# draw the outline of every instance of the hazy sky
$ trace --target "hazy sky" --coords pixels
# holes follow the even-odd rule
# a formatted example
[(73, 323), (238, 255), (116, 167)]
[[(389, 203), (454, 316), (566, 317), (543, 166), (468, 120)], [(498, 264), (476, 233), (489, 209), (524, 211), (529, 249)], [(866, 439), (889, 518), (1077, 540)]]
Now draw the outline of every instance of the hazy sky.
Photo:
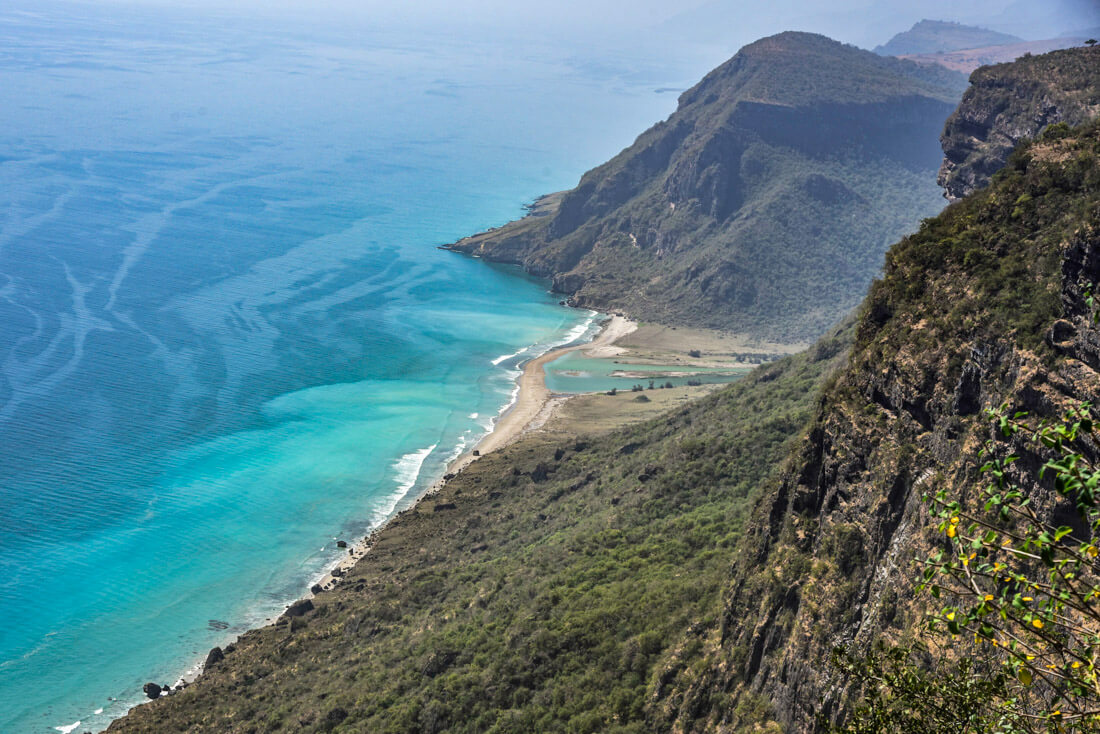
[(389, 25), (461, 32), (506, 32), (529, 35), (589, 37), (603, 35), (620, 38), (638, 34), (639, 43), (652, 44), (654, 35), (731, 47), (730, 51), (757, 38), (788, 29), (817, 31), (860, 46), (873, 47), (924, 18), (968, 22), (1033, 38), (1048, 38), (1068, 31), (1100, 25), (1100, 0), (766, 0), (538, 0), (299, 0), (73, 0), (102, 7), (107, 4), (153, 6), (177, 12), (277, 18), (297, 18), (316, 25), (367, 24), (377, 27)]

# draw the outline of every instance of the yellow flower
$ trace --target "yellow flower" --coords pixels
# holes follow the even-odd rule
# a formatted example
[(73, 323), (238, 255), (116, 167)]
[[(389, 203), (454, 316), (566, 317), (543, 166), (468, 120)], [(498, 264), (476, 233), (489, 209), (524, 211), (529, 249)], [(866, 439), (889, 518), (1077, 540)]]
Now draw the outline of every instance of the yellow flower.
[(1021, 599), (1025, 602), (1029, 602), (1033, 601), (1033, 598), (1031, 597), (1024, 597)]
[(1100, 555), (1100, 548), (1094, 545), (1090, 545), (1087, 549), (1088, 555), (1094, 558)]
[(955, 618), (955, 613), (953, 612), (949, 612), (946, 616), (947, 620), (952, 622)]
[(950, 523), (953, 525), (957, 525), (961, 519), (957, 516), (955, 516), (951, 518)]
[(988, 594), (984, 596), (984, 601), (991, 601), (994, 599), (994, 595)]
[(1040, 629), (1044, 628), (1044, 623), (1040, 619), (1036, 618), (1032, 620), (1032, 624), (1035, 628)]
[(956, 526), (952, 525), (947, 528), (946, 532), (948, 537), (952, 538), (956, 537)]
[(1081, 667), (1081, 663), (1079, 661), (1075, 661), (1072, 665), (1073, 670)]

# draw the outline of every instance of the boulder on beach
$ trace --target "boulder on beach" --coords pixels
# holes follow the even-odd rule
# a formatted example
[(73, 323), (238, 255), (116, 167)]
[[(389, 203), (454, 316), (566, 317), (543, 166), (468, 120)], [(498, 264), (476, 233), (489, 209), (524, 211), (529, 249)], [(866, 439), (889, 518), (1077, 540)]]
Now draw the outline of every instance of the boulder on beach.
[(295, 602), (289, 606), (284, 614), (288, 617), (300, 617), (314, 609), (313, 603), (308, 599), (303, 599)]
[(212, 666), (225, 659), (224, 653), (220, 647), (214, 647), (209, 652), (204, 665), (204, 670), (209, 670)]
[(148, 682), (143, 687), (143, 691), (149, 699), (156, 699), (160, 697), (163, 688), (158, 684), (152, 682)]
[(347, 548), (348, 544), (346, 541), (342, 540), (338, 540), (335, 545), (339, 548)]

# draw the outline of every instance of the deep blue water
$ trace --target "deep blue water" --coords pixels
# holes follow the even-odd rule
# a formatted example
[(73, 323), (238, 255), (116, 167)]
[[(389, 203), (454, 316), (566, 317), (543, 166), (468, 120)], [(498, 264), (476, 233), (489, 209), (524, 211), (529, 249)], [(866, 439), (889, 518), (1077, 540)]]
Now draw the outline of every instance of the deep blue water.
[(576, 336), (592, 316), (560, 307), (543, 282), (435, 249), (435, 245), (517, 216), (532, 196), (572, 185), (582, 171), (630, 142), (632, 135), (670, 111), (675, 100), (652, 90), (682, 82), (671, 58), (643, 62), (625, 53), (516, 39), (466, 39), (356, 27), (337, 30), (225, 18), (215, 22), (140, 7), (17, 3), (0, 10), (0, 564), (0, 732), (99, 731), (138, 700), (145, 681), (172, 682), (215, 646), (276, 615), (338, 556), (333, 539), (357, 537), (376, 526), (440, 473), (448, 459), (482, 435), (512, 395), (518, 350), (528, 355)]

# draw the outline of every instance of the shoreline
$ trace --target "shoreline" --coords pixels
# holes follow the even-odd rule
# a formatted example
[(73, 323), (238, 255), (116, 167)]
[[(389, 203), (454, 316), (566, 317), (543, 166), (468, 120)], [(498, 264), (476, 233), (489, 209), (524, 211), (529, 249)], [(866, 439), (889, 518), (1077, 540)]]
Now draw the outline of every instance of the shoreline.
[[(591, 341), (554, 348), (524, 363), (521, 374), (516, 381), (518, 389), (514, 398), (487, 433), (470, 449), (450, 461), (444, 470), (444, 474), (405, 507), (411, 507), (437, 492), (446, 482), (482, 456), (503, 448), (528, 432), (541, 426), (552, 416), (554, 411), (566, 398), (556, 397), (546, 386), (544, 366), (565, 354), (575, 351), (583, 351), (585, 356), (593, 358), (610, 358), (622, 353), (625, 349), (614, 345), (616, 341), (632, 333), (638, 328), (638, 324), (621, 315), (615, 314), (610, 317)], [(348, 571), (371, 550), (374, 535), (386, 526), (388, 520), (366, 536), (348, 545), (348, 554), (311, 586), (310, 591), (302, 598), (309, 599), (324, 591), (331, 590)]]
[[(554, 396), (546, 386), (543, 367), (564, 354), (580, 350), (590, 357), (603, 358), (615, 356), (627, 350), (613, 345), (615, 341), (636, 331), (638, 324), (619, 314), (614, 314), (602, 324), (600, 330), (591, 341), (556, 347), (524, 363), (520, 374), (516, 380), (517, 389), (511, 403), (505, 407), (489, 431), (478, 440), (474, 447), (449, 461), (442, 475), (422, 492), (400, 509), (365, 536), (355, 541), (347, 541), (347, 553), (319, 578), (311, 583), (308, 591), (294, 600), (287, 608), (336, 587), (340, 581), (372, 548), (375, 535), (384, 529), (394, 517), (434, 494), (451, 478), (481, 457), (512, 443), (530, 430), (543, 426), (558, 407), (572, 396)], [(203, 675), (207, 654), (194, 663), (169, 687), (172, 693), (186, 687)], [(275, 625), (285, 614), (285, 610), (249, 630)], [(149, 699), (143, 699), (135, 705), (143, 705)], [(234, 644), (235, 640), (227, 640), (226, 645)]]
[[(449, 460), (441, 475), (419, 493), (407, 497), (407, 501), (399, 501), (391, 515), (377, 527), (357, 540), (337, 541), (346, 543), (347, 553), (340, 558), (325, 572), (310, 583), (308, 590), (285, 607), (249, 630), (258, 629), (278, 624), (289, 608), (308, 602), (320, 593), (334, 589), (355, 565), (372, 550), (378, 534), (385, 530), (392, 520), (437, 493), (453, 478), (480, 458), (503, 448), (532, 432), (546, 427), (569, 401), (579, 395), (552, 393), (546, 384), (545, 365), (571, 352), (580, 351), (588, 358), (612, 359), (627, 352), (635, 355), (639, 364), (655, 361), (668, 364), (659, 354), (636, 355), (636, 346), (618, 346), (617, 342), (639, 331), (640, 324), (619, 313), (615, 313), (605, 320), (596, 334), (590, 341), (556, 347), (523, 363), (520, 373), (515, 380), (516, 388), (511, 403), (503, 409), (488, 432), (483, 435), (473, 447)], [(207, 655), (202, 655), (171, 687), (172, 694), (184, 688), (203, 675)], [(726, 358), (712, 364), (706, 359), (707, 366), (740, 367), (755, 367), (755, 364), (733, 364)], [(654, 327), (646, 326), (646, 342), (653, 339), (647, 332)], [(237, 639), (227, 639), (222, 645), (233, 645)], [(137, 705), (148, 702), (143, 698)], [(661, 344), (661, 352), (668, 346)], [(704, 360), (692, 359), (696, 364)], [(679, 354), (683, 348), (673, 350)]]

